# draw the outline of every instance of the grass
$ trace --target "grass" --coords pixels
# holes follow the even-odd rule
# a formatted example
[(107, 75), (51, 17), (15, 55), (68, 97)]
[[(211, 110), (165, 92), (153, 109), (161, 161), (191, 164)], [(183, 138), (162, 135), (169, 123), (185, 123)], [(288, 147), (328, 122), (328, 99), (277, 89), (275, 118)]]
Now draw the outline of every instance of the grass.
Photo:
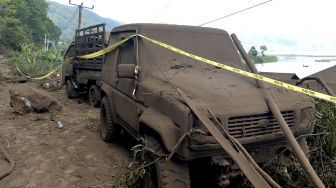
[(316, 134), (325, 133), (322, 137), (326, 141), (324, 146), (326, 151), (330, 154), (334, 154), (336, 151), (336, 118), (335, 120), (336, 112), (336, 108), (334, 104), (326, 102), (322, 102), (320, 101), (317, 105), (317, 111), (315, 117), (315, 132)]
[[(316, 100), (316, 108), (314, 124), (314, 133), (306, 135), (307, 142), (310, 150), (309, 155), (309, 160), (314, 169), (326, 187), (334, 187), (336, 184), (336, 154), (335, 156), (336, 148), (336, 109), (335, 104), (327, 102)], [(268, 164), (265, 170), (270, 174), (271, 174), (273, 179), (280, 183), (284, 187), (313, 187), (310, 180), (308, 179), (306, 174), (299, 163), (291, 153), (286, 164), (279, 164), (277, 160), (281, 161), (281, 156), (273, 162)]]
[(321, 101), (317, 101), (316, 107), (315, 120), (315, 128), (314, 132), (311, 136), (307, 138), (308, 144), (310, 147), (311, 154), (310, 161), (316, 171), (323, 182), (328, 187), (332, 187), (336, 185), (336, 154), (335, 156), (336, 148), (336, 118), (335, 120), (336, 112), (336, 108), (335, 104), (327, 102)]
[(83, 120), (91, 122), (93, 122), (97, 119), (95, 115), (92, 111), (89, 111), (84, 113), (82, 119), (83, 117)]
[(47, 51), (42, 47), (37, 46), (34, 44), (22, 44), (20, 52), (11, 52), (9, 55), (9, 59), (15, 74), (21, 76), (25, 75), (31, 77), (41, 76), (46, 74), (53, 70), (61, 65), (62, 61), (61, 51), (57, 48), (51, 48)]
[(138, 187), (143, 184), (143, 181), (146, 175), (150, 176), (150, 171), (152, 167), (153, 164), (162, 157), (165, 157), (154, 152), (149, 146), (148, 141), (146, 137), (142, 137), (139, 144), (132, 147), (133, 156), (133, 160), (130, 162), (125, 161), (120, 165), (119, 166), (119, 172), (116, 178), (116, 179), (115, 183), (113, 187), (115, 188), (134, 187)]
[(277, 62), (278, 60), (277, 56), (269, 55), (265, 55), (263, 56), (249, 56), (256, 64), (261, 63), (266, 63)]

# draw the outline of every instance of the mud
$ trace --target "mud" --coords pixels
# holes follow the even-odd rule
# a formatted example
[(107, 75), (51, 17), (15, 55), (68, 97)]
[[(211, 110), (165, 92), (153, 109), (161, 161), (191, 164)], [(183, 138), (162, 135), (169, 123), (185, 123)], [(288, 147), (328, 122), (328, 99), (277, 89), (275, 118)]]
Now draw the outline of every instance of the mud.
[[(59, 102), (63, 107), (61, 111), (38, 113), (32, 113), (24, 115), (18, 115), (10, 106), (10, 99), (9, 90), (23, 84), (13, 84), (0, 80), (0, 143), (7, 151), (16, 164), (14, 170), (11, 174), (0, 181), (0, 187), (12, 188), (17, 187), (108, 187), (112, 186), (118, 172), (117, 166), (124, 160), (128, 160), (130, 156), (128, 149), (122, 146), (103, 142), (98, 133), (99, 113), (99, 109), (94, 108), (85, 102), (80, 104), (77, 100), (70, 100), (66, 98), (64, 89), (51, 92), (48, 93)], [(0, 61), (0, 79), (5, 78), (12, 77), (8, 64)], [(8, 165), (0, 156), (0, 170), (5, 169)], [(25, 83), (25, 87), (38, 87), (39, 83)], [(58, 129), (55, 122), (60, 121), (65, 125), (63, 129)]]

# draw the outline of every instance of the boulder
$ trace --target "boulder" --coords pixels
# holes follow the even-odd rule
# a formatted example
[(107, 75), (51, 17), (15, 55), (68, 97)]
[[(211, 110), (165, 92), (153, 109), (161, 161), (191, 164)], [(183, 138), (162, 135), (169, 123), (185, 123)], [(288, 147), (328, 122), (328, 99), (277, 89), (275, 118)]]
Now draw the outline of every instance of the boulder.
[(22, 114), (26, 114), (32, 112), (58, 111), (62, 109), (62, 107), (57, 101), (57, 100), (48, 93), (47, 92), (33, 87), (29, 85), (23, 84), (25, 85), (19, 85), (14, 87), (9, 91), (10, 95), (10, 104), (11, 106), (17, 113)]

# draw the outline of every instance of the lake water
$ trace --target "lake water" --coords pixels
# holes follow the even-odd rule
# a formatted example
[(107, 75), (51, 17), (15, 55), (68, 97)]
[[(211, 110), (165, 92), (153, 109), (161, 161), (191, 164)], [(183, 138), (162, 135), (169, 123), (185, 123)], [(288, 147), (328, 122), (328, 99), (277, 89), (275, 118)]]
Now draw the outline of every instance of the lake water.
[[(272, 63), (256, 64), (257, 69), (261, 72), (287, 73), (295, 73), (299, 78), (303, 78), (310, 75), (328, 68), (336, 65), (336, 57), (328, 56), (278, 56), (278, 62)], [(333, 60), (329, 62), (317, 62), (314, 60)]]
[(336, 61), (336, 56), (296, 56), (280, 55), (282, 56), (277, 56), (278, 58), (278, 62), (315, 62), (317, 60), (332, 60)]

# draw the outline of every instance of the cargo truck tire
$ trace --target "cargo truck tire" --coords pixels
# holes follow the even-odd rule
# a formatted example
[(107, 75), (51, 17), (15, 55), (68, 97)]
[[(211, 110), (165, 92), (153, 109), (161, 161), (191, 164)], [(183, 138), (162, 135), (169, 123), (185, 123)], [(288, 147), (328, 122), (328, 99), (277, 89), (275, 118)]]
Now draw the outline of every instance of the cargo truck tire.
[(67, 80), (66, 83), (66, 89), (67, 97), (70, 99), (74, 98), (78, 96), (77, 93), (70, 80)]
[(100, 89), (95, 85), (91, 85), (89, 89), (89, 101), (91, 105), (95, 107), (99, 107), (100, 105), (101, 100), (100, 97)]

